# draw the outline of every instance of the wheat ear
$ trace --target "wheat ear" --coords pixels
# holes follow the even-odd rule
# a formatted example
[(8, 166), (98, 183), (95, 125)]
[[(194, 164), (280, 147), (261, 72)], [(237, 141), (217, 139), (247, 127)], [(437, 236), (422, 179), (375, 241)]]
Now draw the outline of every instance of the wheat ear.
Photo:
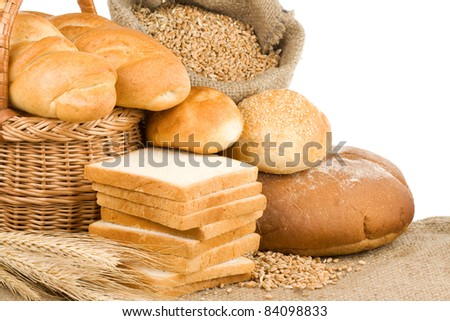
[(0, 232), (0, 259), (1, 283), (26, 300), (33, 300), (46, 298), (46, 294), (55, 294), (71, 300), (95, 301), (114, 300), (151, 300), (153, 296), (153, 291), (143, 278), (142, 274), (135, 268), (136, 262), (150, 262), (158, 260), (146, 252), (135, 248), (131, 245), (127, 245), (100, 238), (94, 238), (84, 234), (70, 234), (60, 233), (53, 235), (46, 235), (24, 232)]

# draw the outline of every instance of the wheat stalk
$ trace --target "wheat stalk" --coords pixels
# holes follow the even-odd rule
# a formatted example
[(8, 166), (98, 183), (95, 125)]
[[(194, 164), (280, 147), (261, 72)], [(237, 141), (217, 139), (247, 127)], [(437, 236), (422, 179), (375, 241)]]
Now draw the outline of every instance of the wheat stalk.
[(33, 234), (27, 234), (19, 232), (0, 232), (0, 238), (2, 246), (8, 247), (12, 249), (24, 250), (31, 252), (43, 253), (47, 255), (54, 255), (60, 257), (76, 258), (87, 262), (96, 263), (107, 266), (113, 267), (117, 265), (118, 261), (117, 257), (107, 251), (110, 244), (106, 242), (101, 242), (88, 236), (83, 234), (74, 235), (66, 234), (68, 235), (58, 234), (49, 235)]
[(4, 286), (14, 293), (21, 296), (27, 300), (39, 300), (41, 296), (28, 286), (26, 282), (15, 276), (5, 270), (0, 268), (0, 284)]
[(52, 235), (46, 235), (24, 232), (0, 232), (0, 283), (26, 300), (37, 300), (46, 298), (50, 294), (56, 294), (71, 300), (96, 301), (111, 300), (146, 300), (153, 299), (153, 289), (145, 282), (144, 277), (135, 266), (137, 262), (144, 265), (158, 262), (160, 257), (136, 248), (132, 245), (119, 243), (107, 239), (90, 237), (86, 234), (72, 234), (60, 233)]

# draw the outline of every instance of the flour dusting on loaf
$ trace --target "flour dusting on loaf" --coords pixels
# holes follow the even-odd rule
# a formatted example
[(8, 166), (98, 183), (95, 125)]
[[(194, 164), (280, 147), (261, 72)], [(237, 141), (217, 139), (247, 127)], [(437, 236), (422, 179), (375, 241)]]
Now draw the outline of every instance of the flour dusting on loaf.
[(258, 220), (257, 229), (262, 236), (260, 250), (269, 250), (302, 255), (321, 256), (350, 254), (377, 247), (391, 242), (405, 230), (414, 217), (414, 200), (400, 170), (387, 160), (375, 154), (357, 148), (345, 147), (332, 160), (329, 154), (330, 167), (325, 162), (318, 167), (290, 175), (275, 175), (260, 173), (259, 180), (263, 185), (263, 193), (267, 199), (267, 207), (262, 217)]
[(307, 171), (307, 175), (298, 177), (299, 180), (307, 180), (311, 181), (310, 189), (315, 189), (319, 183), (316, 178), (318, 174), (323, 174), (337, 179), (342, 188), (351, 188), (358, 183), (364, 183), (365, 180), (375, 180), (389, 178), (393, 178), (392, 174), (380, 165), (365, 159), (345, 159), (343, 164), (334, 159), (328, 163), (325, 161), (319, 166), (311, 169)]

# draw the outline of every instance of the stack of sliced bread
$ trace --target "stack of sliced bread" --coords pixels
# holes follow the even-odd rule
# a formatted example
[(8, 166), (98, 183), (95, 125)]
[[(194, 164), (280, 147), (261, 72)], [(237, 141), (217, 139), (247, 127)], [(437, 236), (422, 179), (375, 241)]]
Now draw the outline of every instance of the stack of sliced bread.
[(145, 148), (120, 157), (89, 165), (85, 170), (85, 177), (93, 182), (93, 188), (98, 192), (97, 197), (98, 203), (101, 207), (101, 220), (90, 225), (90, 233), (111, 239), (138, 244), (150, 252), (152, 259), (143, 270), (149, 283), (157, 293), (169, 296), (176, 296), (206, 288), (247, 280), (254, 268), (254, 263), (242, 256), (258, 250), (260, 238), (255, 232), (257, 219), (261, 217), (266, 205), (266, 198), (261, 194), (262, 186), (257, 180), (258, 172), (257, 167), (224, 157), (213, 155), (200, 155), (176, 150), (161, 148)]

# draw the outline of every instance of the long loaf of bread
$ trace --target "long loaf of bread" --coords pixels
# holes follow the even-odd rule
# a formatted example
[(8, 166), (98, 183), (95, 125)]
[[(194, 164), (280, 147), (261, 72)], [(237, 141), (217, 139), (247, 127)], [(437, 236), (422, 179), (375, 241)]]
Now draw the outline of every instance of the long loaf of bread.
[(84, 122), (99, 119), (109, 114), (116, 104), (116, 97), (115, 84), (117, 80), (116, 70), (103, 58), (97, 55), (78, 51), (74, 44), (64, 37), (51, 23), (41, 16), (27, 13), (19, 13), (14, 23), (10, 40), (9, 87), (10, 99), (12, 106), (34, 115), (50, 118), (56, 118), (71, 122)]
[(80, 51), (98, 54), (107, 59), (117, 69), (118, 79), (116, 86), (117, 96), (117, 105), (130, 108), (136, 108), (154, 111), (160, 111), (168, 109), (177, 105), (186, 99), (191, 89), (190, 80), (186, 69), (178, 58), (167, 48), (154, 39), (141, 32), (120, 26), (103, 18), (84, 13), (75, 13), (54, 17), (49, 19), (62, 33), (72, 41)]

